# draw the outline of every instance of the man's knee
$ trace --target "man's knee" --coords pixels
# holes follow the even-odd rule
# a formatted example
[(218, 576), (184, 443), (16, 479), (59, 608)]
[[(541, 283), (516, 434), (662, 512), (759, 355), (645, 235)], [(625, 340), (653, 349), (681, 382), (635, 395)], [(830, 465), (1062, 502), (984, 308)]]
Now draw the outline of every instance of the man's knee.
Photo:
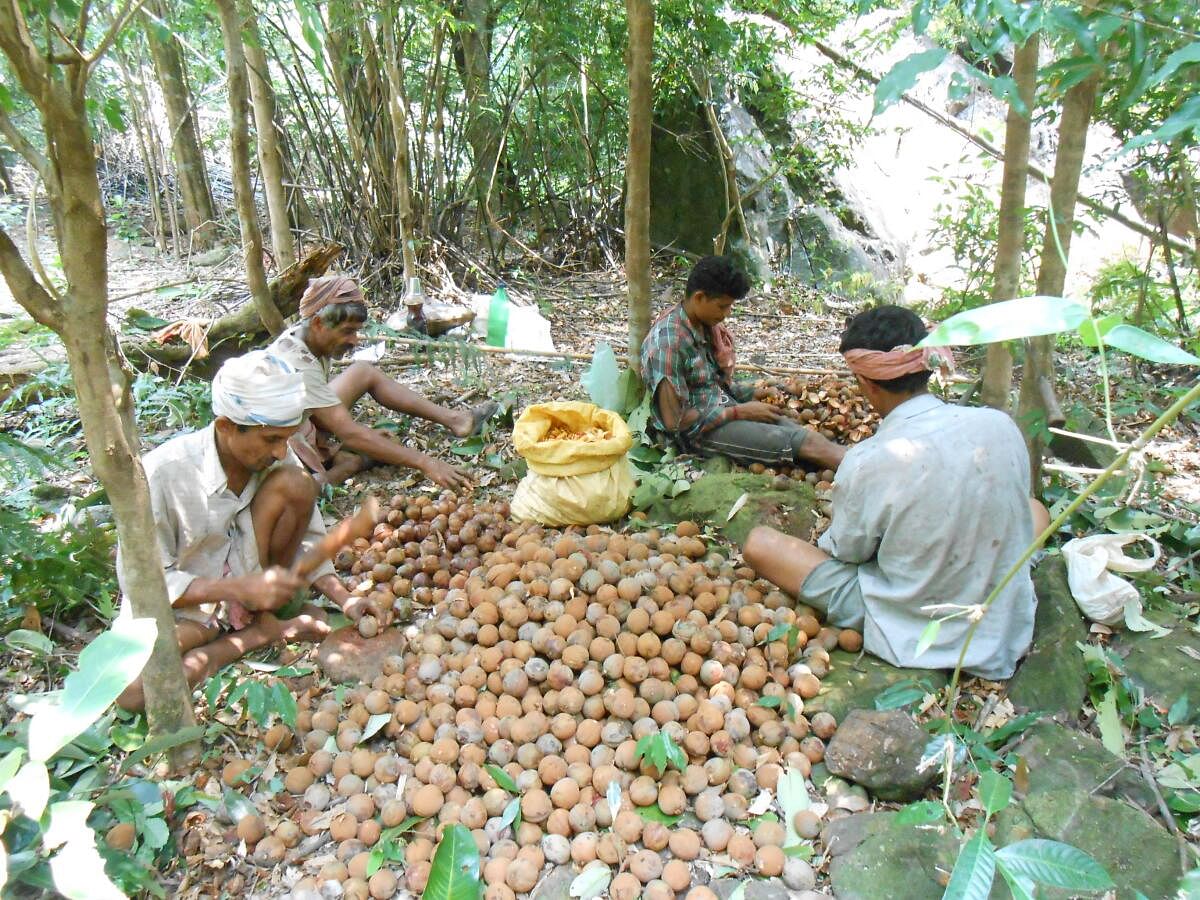
[(744, 542), (742, 555), (748, 564), (753, 568), (758, 568), (757, 564), (768, 556), (776, 531), (769, 527), (760, 525), (752, 529)]
[(316, 482), (305, 470), (297, 466), (286, 465), (275, 468), (264, 482), (260, 492), (267, 492), (279, 498), (288, 506), (312, 506), (315, 502), (318, 492)]
[(369, 387), (375, 384), (377, 380), (386, 377), (376, 365), (360, 360), (352, 363), (346, 368), (345, 373), (354, 383)]

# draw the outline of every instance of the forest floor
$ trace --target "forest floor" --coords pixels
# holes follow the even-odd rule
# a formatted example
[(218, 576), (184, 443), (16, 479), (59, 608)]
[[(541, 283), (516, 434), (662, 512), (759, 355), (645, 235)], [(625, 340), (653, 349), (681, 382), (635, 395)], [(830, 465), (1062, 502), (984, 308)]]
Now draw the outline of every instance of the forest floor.
[[(579, 380), (588, 363), (575, 359), (542, 359), (489, 354), (432, 353), (400, 366), (388, 361), (400, 351), (390, 351), (379, 363), (394, 377), (439, 403), (465, 407), (489, 397), (501, 400), (512, 416), (502, 416), (479, 441), (457, 441), (438, 428), (396, 421), (368, 402), (357, 411), (360, 420), (395, 429), (407, 442), (475, 472), (478, 498), (507, 500), (513, 488), (513, 451), (508, 431), (512, 418), (528, 403), (588, 397)], [(198, 806), (175, 822), (182, 853), (190, 865), (164, 871), (164, 888), (182, 896), (285, 896), (302, 872), (301, 861), (267, 870), (252, 863), (247, 846), (231, 833), (229, 797), (217, 776), (231, 759), (256, 760), (259, 787), (250, 797), (265, 812), (272, 805), (267, 786), (282, 763), (262, 746), (264, 730), (217, 687), (215, 706), (201, 704), (201, 718), (220, 736), (208, 750), (200, 777), (189, 778), (218, 810), (210, 817)], [(111, 260), (112, 324), (125, 329), (128, 311), (138, 309), (165, 320), (220, 315), (238, 301), (239, 254), (232, 250), (185, 261), (114, 236)], [(836, 346), (842, 323), (853, 306), (786, 280), (756, 291), (735, 308), (731, 323), (738, 339), (739, 361), (767, 367), (841, 371)], [(557, 350), (589, 355), (604, 340), (623, 358), (626, 324), (623, 277), (619, 272), (603, 271), (507, 282), (514, 302), (535, 303), (549, 320)], [(1154, 445), (1151, 456), (1164, 464), (1147, 485), (1158, 513), (1194, 526), (1193, 504), (1200, 502), (1200, 448), (1195, 420), (1187, 419), (1167, 431)], [(1110, 360), (1117, 385), (1116, 426), (1120, 437), (1130, 438), (1153, 418), (1152, 409), (1175, 372), (1136, 372)], [(54, 341), (30, 328), (0, 281), (0, 370), (18, 371), (20, 359), (59, 360)], [(337, 491), (325, 511), (328, 521), (349, 511), (364, 494), (437, 495), (413, 474), (382, 467), (369, 471)], [(1059, 357), (1065, 392), (1064, 408), (1082, 407), (1102, 419), (1103, 403), (1095, 357), (1067, 348)], [(7, 649), (1, 658), (8, 692), (26, 694), (59, 686), (51, 669)], [(968, 686), (981, 721), (998, 729), (1017, 716), (999, 686), (975, 681)], [(303, 646), (278, 654), (260, 654), (255, 664), (238, 667), (239, 678), (262, 678), (282, 664), (302, 668), (315, 651)], [(80, 621), (62, 621), (55, 634), (67, 652), (82, 646), (104, 624), (86, 616)], [(665, 262), (658, 276), (655, 315), (676, 298), (685, 273)], [(76, 498), (88, 494), (96, 486), (78, 472), (53, 475)], [(333, 690), (311, 673), (287, 679), (292, 692)], [(398, 298), (369, 296), (374, 314), (381, 320), (398, 306)], [(4, 412), (5, 428), (23, 426), (32, 412), (10, 405)], [(43, 260), (53, 272), (54, 246), (44, 240), (38, 245)], [(817, 867), (818, 888), (829, 889), (828, 867)], [(961, 368), (973, 372), (979, 357), (964, 353)], [(148, 434), (148, 443), (158, 443), (170, 433)], [(17, 211), (0, 207), (0, 215), (15, 216)], [(438, 300), (436, 285), (426, 288)], [(726, 551), (736, 558), (736, 545)]]

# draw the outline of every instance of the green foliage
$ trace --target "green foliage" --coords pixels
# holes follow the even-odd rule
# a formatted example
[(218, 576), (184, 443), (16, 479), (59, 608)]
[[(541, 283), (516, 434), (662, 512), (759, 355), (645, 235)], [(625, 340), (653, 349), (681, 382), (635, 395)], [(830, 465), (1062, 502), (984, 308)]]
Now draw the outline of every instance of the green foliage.
[(297, 711), (296, 701), (288, 686), (282, 679), (307, 673), (312, 669), (302, 670), (291, 667), (280, 668), (273, 673), (274, 677), (264, 677), (256, 673), (242, 673), (236, 666), (227, 666), (207, 679), (203, 691), (210, 710), (217, 710), (224, 694), (223, 708), (234, 713), (239, 717), (245, 716), (253, 720), (261, 727), (265, 727), (276, 717), (290, 727), (295, 727)]
[(459, 824), (452, 824), (445, 829), (435, 852), (428, 881), (421, 900), (479, 900), (483, 890), (480, 878), (480, 857), (478, 847), (469, 830)]
[(670, 765), (674, 765), (678, 771), (683, 771), (687, 765), (687, 757), (684, 752), (665, 731), (660, 731), (653, 734), (646, 735), (638, 740), (635, 751), (635, 760), (645, 760), (660, 773), (665, 773)]

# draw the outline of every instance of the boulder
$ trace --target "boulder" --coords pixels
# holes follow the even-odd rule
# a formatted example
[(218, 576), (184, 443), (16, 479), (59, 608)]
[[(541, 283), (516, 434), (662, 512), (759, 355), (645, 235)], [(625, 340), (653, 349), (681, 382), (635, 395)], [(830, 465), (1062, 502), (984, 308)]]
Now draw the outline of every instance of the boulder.
[(903, 801), (918, 798), (937, 776), (939, 770), (935, 765), (918, 772), (928, 738), (907, 713), (899, 710), (853, 710), (841, 723), (826, 749), (824, 762), (829, 772), (862, 786), (879, 799)]
[(789, 900), (791, 895), (781, 879), (777, 878), (755, 879), (748, 880), (744, 878), (727, 877), (716, 879), (710, 882), (708, 887), (716, 893), (720, 900), (728, 900), (739, 886), (745, 885), (745, 889), (741, 896), (742, 900)]
[(370, 684), (381, 674), (384, 662), (390, 656), (403, 654), (407, 646), (407, 640), (402, 629), (394, 627), (387, 628), (374, 638), (365, 638), (360, 635), (356, 626), (350, 625), (332, 632), (319, 646), (317, 652), (317, 661), (327, 677), (335, 683), (345, 683)]
[[(997, 816), (995, 840), (999, 847), (1029, 838), (1045, 838), (1067, 843), (1092, 856), (1116, 883), (1118, 900), (1131, 900), (1139, 894), (1159, 898), (1172, 897), (1182, 874), (1178, 846), (1173, 836), (1140, 808), (1120, 800), (1090, 795), (1071, 788), (1039, 792), (1026, 797), (1022, 803), (1004, 810)], [(1065, 898), (1072, 895), (1067, 891), (1039, 889), (1039, 897)]]
[(1076, 643), (1086, 641), (1088, 628), (1070, 592), (1065, 563), (1061, 558), (1046, 558), (1034, 571), (1033, 578), (1038, 601), (1032, 647), (1008, 685), (1008, 696), (1016, 708), (1072, 719), (1078, 717), (1087, 689), (1087, 676), (1082, 655), (1076, 648)]
[[(757, 525), (769, 525), (789, 534), (808, 539), (814, 520), (815, 493), (806, 482), (745, 473), (725, 474), (706, 474), (692, 484), (689, 490), (675, 498), (661, 501), (651, 508), (650, 517), (658, 521), (677, 521), (686, 520), (714, 524), (725, 537), (735, 544), (743, 543), (750, 530)], [(744, 493), (750, 497), (731, 521), (728, 514)]]
[(1200, 637), (1187, 622), (1175, 620), (1163, 620), (1158, 623), (1171, 629), (1171, 634), (1157, 639), (1149, 632), (1120, 631), (1112, 644), (1116, 653), (1124, 658), (1124, 671), (1134, 683), (1143, 689), (1148, 700), (1160, 707), (1168, 709), (1183, 695), (1188, 695), (1190, 710), (1200, 709)]
[(894, 813), (863, 813), (832, 823), (827, 831), (836, 825), (860, 839), (850, 848), (832, 857), (830, 871), (834, 895), (841, 900), (940, 900), (957, 857), (959, 843), (947, 824), (913, 825), (897, 823)]
[(939, 690), (947, 684), (948, 679), (944, 672), (937, 670), (898, 668), (872, 656), (837, 650), (830, 653), (831, 662), (829, 672), (821, 681), (821, 688), (817, 696), (805, 701), (805, 713), (830, 712), (840, 723), (852, 709), (875, 709), (875, 699), (882, 692), (902, 682), (914, 682), (931, 691)]
[(1153, 797), (1144, 780), (1126, 761), (1112, 754), (1095, 738), (1051, 721), (1041, 721), (1028, 728), (1015, 751), (1025, 761), (1029, 775), (1028, 795), (1071, 788), (1082, 794), (1100, 794), (1121, 797), (1142, 805), (1153, 803)]
[(530, 900), (560, 900), (569, 896), (570, 886), (577, 874), (571, 864), (557, 866), (550, 870), (538, 883), (530, 896)]

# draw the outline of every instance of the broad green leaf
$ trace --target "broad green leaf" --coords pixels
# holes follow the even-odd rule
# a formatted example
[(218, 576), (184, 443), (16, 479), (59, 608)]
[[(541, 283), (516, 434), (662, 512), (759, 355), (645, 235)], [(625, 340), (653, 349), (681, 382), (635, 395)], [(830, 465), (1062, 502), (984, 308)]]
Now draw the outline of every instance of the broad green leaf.
[(510, 793), (517, 794), (519, 793), (518, 787), (510, 775), (498, 766), (494, 764), (488, 764), (486, 768), (496, 782), (497, 785)]
[(787, 635), (792, 626), (789, 622), (781, 622), (774, 625), (770, 630), (766, 638), (766, 642), (772, 642), (780, 639)]
[(59, 893), (70, 900), (122, 900), (127, 896), (107, 877), (105, 864), (95, 844), (95, 835), (84, 821), (79, 823), (79, 828), (73, 828), (77, 835), (66, 842), (50, 860), (50, 868), (55, 887)]
[(377, 733), (393, 719), (392, 713), (384, 713), (374, 714), (370, 716), (363, 731), (359, 744), (364, 743)]
[(19, 769), (24, 755), (24, 748), (18, 747), (12, 750), (3, 757), (0, 761), (0, 792), (3, 792), (9, 782)]
[(946, 815), (945, 809), (938, 801), (924, 800), (908, 804), (897, 812), (895, 820), (898, 824), (909, 824), (914, 825), (931, 824), (941, 821)]
[(254, 680), (248, 682), (248, 687), (246, 693), (246, 706), (249, 717), (261, 726), (266, 724), (267, 714), (267, 689), (261, 682)]
[(176, 733), (163, 735), (147, 740), (136, 750), (130, 753), (128, 757), (122, 762), (119, 772), (123, 774), (133, 766), (142, 761), (188, 743), (199, 740), (203, 737), (205, 730), (203, 726), (197, 725), (185, 728)]
[(1013, 900), (1035, 900), (1034, 893), (1037, 885), (1032, 880), (1011, 872), (1001, 858), (997, 857), (996, 862), (997, 869), (1003, 877), (1012, 894)]
[(595, 859), (583, 869), (580, 874), (573, 879), (569, 889), (569, 896), (581, 900), (593, 900), (603, 894), (607, 889), (613, 877), (611, 869), (601, 861)]
[(170, 837), (169, 829), (165, 820), (158, 817), (147, 818), (141, 831), (141, 835), (145, 845), (156, 850), (160, 849), (166, 845)]
[(926, 691), (911, 680), (905, 680), (894, 685), (879, 693), (874, 700), (875, 709), (880, 711), (898, 709), (903, 708), (922, 699), (925, 695)]
[(1126, 142), (1122, 150), (1127, 151), (1157, 142), (1166, 144), (1176, 137), (1191, 131), (1200, 126), (1200, 95), (1193, 95), (1185, 102), (1154, 132), (1138, 136)]
[(1117, 326), (1123, 323), (1123, 317), (1118, 312), (1098, 318), (1088, 318), (1081, 323), (1078, 330), (1082, 341), (1085, 346), (1094, 348), (1099, 346), (1099, 339)]
[(985, 810), (989, 816), (994, 815), (1007, 807), (1012, 797), (1013, 785), (1008, 778), (988, 768), (981, 773), (978, 786), (979, 798)]
[(1200, 868), (1195, 868), (1185, 874), (1181, 880), (1179, 887), (1178, 896), (1182, 900), (1200, 900)]
[(1171, 795), (1167, 800), (1168, 806), (1174, 811), (1190, 815), (1200, 812), (1200, 792), (1189, 792), (1187, 793), (1176, 793)]
[(471, 833), (465, 826), (455, 823), (446, 828), (435, 852), (428, 881), (421, 900), (479, 900), (482, 889), (480, 878), (480, 859), (478, 847)]
[(657, 803), (650, 806), (640, 807), (635, 808), (637, 814), (644, 820), (663, 824), (669, 827), (673, 827), (682, 819), (682, 815), (671, 815), (663, 812)]
[(1110, 689), (1096, 706), (1097, 714), (1097, 723), (1104, 746), (1110, 752), (1119, 757), (1123, 756), (1125, 741), (1125, 737), (1121, 725), (1117, 704), (1116, 691)]
[(756, 702), (757, 706), (768, 708), (778, 708), (782, 702), (782, 698), (777, 696), (766, 696), (759, 698)]
[(954, 315), (937, 326), (918, 346), (927, 347), (984, 344), (1074, 330), (1088, 317), (1088, 311), (1081, 303), (1057, 297), (1032, 296), (990, 304)]
[(1178, 49), (1169, 55), (1163, 64), (1150, 80), (1149, 86), (1161, 84), (1173, 75), (1180, 67), (1191, 64), (1200, 63), (1200, 42), (1193, 42)]
[(7, 783), (6, 792), (15, 804), (19, 804), (25, 816), (35, 821), (40, 819), (45, 809), (50, 794), (49, 774), (43, 762), (36, 760), (29, 760), (20, 769)]
[(931, 647), (936, 641), (940, 631), (941, 623), (940, 619), (934, 619), (922, 630), (916, 647), (914, 656), (919, 657)]
[(502, 830), (515, 822), (520, 813), (520, 803), (521, 801), (519, 797), (513, 797), (503, 811), (500, 817), (500, 829)]
[(954, 867), (950, 881), (943, 895), (943, 900), (987, 900), (994, 880), (996, 859), (994, 848), (988, 839), (985, 831), (981, 829), (976, 835), (963, 846)]
[(1182, 724), (1186, 722), (1188, 718), (1190, 707), (1188, 695), (1185, 693), (1178, 698), (1168, 711), (1168, 724), (1174, 726)]
[(611, 346), (606, 342), (599, 342), (594, 351), (590, 365), (581, 378), (581, 382), (593, 403), (600, 407), (620, 413), (623, 400), (621, 379), (621, 370)]
[(644, 759), (661, 772), (665, 772), (669, 765), (674, 765), (679, 771), (683, 771), (687, 765), (687, 757), (683, 751), (666, 732), (662, 731), (647, 735), (639, 739), (635, 749), (635, 759)]
[(1012, 873), (1048, 886), (1074, 890), (1099, 891), (1113, 888), (1112, 880), (1100, 865), (1086, 853), (1070, 845), (1056, 841), (1039, 839), (1026, 839), (996, 851), (997, 858)]
[(66, 676), (62, 694), (57, 703), (34, 713), (29, 725), (29, 751), (32, 759), (47, 760), (91, 725), (139, 675), (150, 656), (157, 631), (155, 620), (148, 618), (118, 618), (109, 630), (96, 637), (79, 655), (78, 670)]
[(1120, 324), (1104, 335), (1105, 344), (1153, 362), (1175, 365), (1200, 365), (1200, 358), (1150, 333), (1131, 325)]
[(937, 67), (947, 57), (947, 51), (941, 48), (933, 48), (916, 52), (895, 64), (889, 72), (880, 79), (874, 93), (874, 116), (882, 113), (887, 107), (901, 98), (904, 93), (914, 85), (920, 75)]
[(275, 680), (271, 689), (272, 706), (275, 712), (287, 726), (294, 728), (296, 723), (297, 707), (295, 698), (282, 681)]
[(51, 851), (73, 840), (94, 840), (94, 834), (86, 821), (94, 807), (93, 803), (86, 801), (63, 801), (52, 804), (49, 809), (49, 822), (42, 836), (43, 847)]
[(39, 632), (27, 629), (16, 629), (6, 635), (4, 641), (7, 646), (14, 650), (27, 652), (42, 656), (50, 654), (54, 648), (53, 642), (44, 635)]
[(789, 767), (781, 774), (777, 784), (777, 794), (787, 831), (784, 848), (801, 843), (805, 840), (795, 831), (795, 817), (798, 812), (809, 809), (811, 805), (805, 777), (800, 771)]

